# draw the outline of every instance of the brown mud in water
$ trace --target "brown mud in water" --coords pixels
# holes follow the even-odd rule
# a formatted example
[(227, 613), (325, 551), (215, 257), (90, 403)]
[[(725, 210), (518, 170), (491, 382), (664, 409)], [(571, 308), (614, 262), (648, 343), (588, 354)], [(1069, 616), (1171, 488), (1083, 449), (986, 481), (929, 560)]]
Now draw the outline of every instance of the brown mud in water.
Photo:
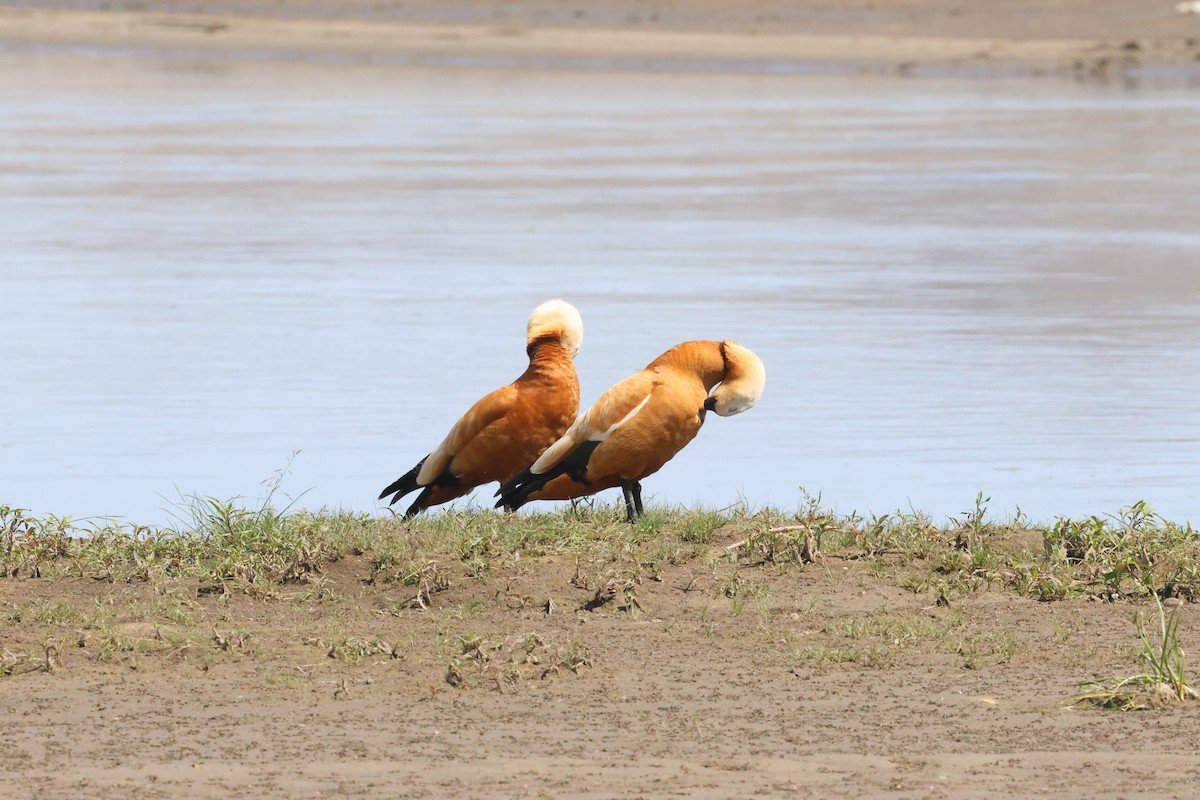
[(290, 57), (383, 57), (434, 61), (446, 59), (569, 65), (785, 69), (831, 68), (909, 75), (950, 71), (1072, 75), (1087, 78), (1109, 78), (1145, 68), (1193, 69), (1200, 59), (1200, 14), (1181, 13), (1173, 2), (1133, 3), (1122, 0), (1027, 0), (1005, 3), (960, 3), (953, 0), (786, 2), (745, 3), (675, 0), (651, 3), (628, 0), (600, 4), (535, 0), (485, 2), (422, 0), (415, 2), (289, 2), (285, 0), (235, 0), (207, 2), (184, 0), (142, 0), (126, 2), (11, 0), (0, 7), (0, 42), (267, 53)]
[[(116, 571), (111, 582), (94, 559), (80, 576), (0, 578), (0, 760), (5, 798), (518, 797), (1190, 797), (1199, 771), (1200, 717), (1191, 703), (1134, 713), (1064, 708), (1084, 679), (1137, 672), (1136, 608), (1158, 617), (1143, 601), (1103, 602), (1082, 589), (1069, 599), (1043, 603), (1007, 585), (1002, 563), (1036, 563), (1041, 556), (1041, 533), (1012, 531), (990, 535), (987, 557), (957, 553), (948, 537), (922, 559), (849, 547), (806, 564), (754, 526), (728, 525), (704, 535), (643, 541), (614, 519), (594, 526), (580, 556), (426, 552), (403, 564), (371, 551), (315, 566), (301, 553), (296, 581), (257, 580), (249, 593), (235, 580), (221, 593), (209, 581)], [(1184, 605), (1179, 636), (1185, 647), (1200, 637), (1193, 606)]]

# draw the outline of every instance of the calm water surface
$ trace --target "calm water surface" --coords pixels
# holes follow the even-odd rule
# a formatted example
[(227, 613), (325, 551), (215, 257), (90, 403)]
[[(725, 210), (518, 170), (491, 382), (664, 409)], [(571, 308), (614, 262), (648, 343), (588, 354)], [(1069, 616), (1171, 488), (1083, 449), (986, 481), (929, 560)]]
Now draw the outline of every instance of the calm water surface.
[(842, 512), (918, 507), (941, 517), (965, 510), (982, 489), (1002, 518), (1020, 508), (1034, 518), (1109, 512), (1144, 497), (1169, 518), (1200, 522), (1200, 94), (1183, 88), (1134, 89), (1047, 82), (280, 64), (13, 51), (0, 60), (0, 501), (44, 512), (167, 522), (181, 494), (256, 497), (262, 481), (290, 463), (283, 489), (306, 505), (375, 510), (377, 491), (428, 452), (474, 399), (522, 371), (524, 318), (537, 302), (560, 295), (581, 308), (587, 335), (578, 361), (585, 403), (671, 345), (689, 338), (735, 338), (758, 351), (769, 368), (768, 390), (757, 409), (732, 419), (711, 418), (696, 441), (645, 486), (656, 502), (796, 506), (802, 486)]

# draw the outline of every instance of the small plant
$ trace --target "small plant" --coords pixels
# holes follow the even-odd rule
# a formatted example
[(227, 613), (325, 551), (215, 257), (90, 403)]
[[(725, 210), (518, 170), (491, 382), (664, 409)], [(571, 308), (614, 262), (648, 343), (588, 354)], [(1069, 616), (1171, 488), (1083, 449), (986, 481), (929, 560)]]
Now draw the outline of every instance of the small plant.
[(711, 542), (715, 531), (727, 523), (727, 518), (722, 513), (714, 511), (698, 510), (694, 511), (682, 511), (683, 516), (679, 528), (679, 538), (684, 542), (696, 544), (707, 544)]
[(1200, 592), (1200, 539), (1189, 525), (1182, 526), (1172, 523), (1153, 513), (1143, 500), (1107, 518), (1093, 516), (1080, 520), (1061, 518), (1044, 533), (1047, 565), (1066, 567), (1080, 583), (1090, 584), (1093, 593), (1107, 600), (1150, 595), (1195, 599)]
[(955, 546), (961, 550), (973, 550), (981, 544), (983, 536), (989, 528), (983, 521), (987, 511), (987, 504), (991, 501), (990, 497), (984, 498), (981, 490), (975, 498), (974, 510), (961, 513), (961, 524), (955, 540)]
[(882, 646), (873, 643), (865, 646), (837, 647), (811, 647), (798, 650), (794, 653), (794, 658), (801, 661), (827, 662), (835, 664), (854, 663), (866, 668), (881, 669), (894, 666), (896, 662), (891, 653)]
[(961, 618), (942, 620), (923, 616), (899, 617), (882, 611), (857, 618), (846, 618), (838, 621), (827, 628), (827, 632), (839, 634), (845, 638), (856, 640), (875, 640), (885, 645), (898, 646), (905, 645), (922, 640), (938, 640), (945, 637), (950, 627), (960, 624)]
[(451, 659), (447, 667), (445, 681), (452, 686), (463, 689), (481, 685), (491, 685), (497, 692), (514, 691), (519, 683), (530, 678), (547, 679), (567, 672), (578, 674), (582, 668), (593, 665), (589, 648), (574, 640), (565, 649), (553, 646), (538, 633), (527, 633), (498, 644), (494, 643), (477, 634), (467, 634), (458, 638), (460, 652)]
[(398, 645), (391, 644), (381, 639), (367, 639), (342, 636), (328, 642), (321, 639), (310, 640), (314, 645), (326, 648), (326, 656), (331, 659), (350, 662), (356, 664), (364, 658), (376, 655), (385, 655), (391, 658), (401, 658), (402, 654)]
[(894, 514), (873, 517), (868, 525), (853, 517), (853, 542), (863, 549), (865, 555), (872, 557), (896, 554), (907, 560), (928, 558), (933, 553), (946, 548), (953, 541), (948, 532), (940, 529), (925, 513), (912, 509), (907, 512), (898, 509)]
[(383, 581), (397, 581), (407, 586), (416, 587), (416, 594), (409, 601), (409, 607), (426, 609), (430, 607), (433, 595), (451, 588), (449, 576), (436, 559), (423, 558), (413, 561), (402, 559), (398, 562), (389, 556), (376, 558), (372, 564), (373, 573), (368, 582), (375, 583)]
[(20, 575), (27, 577), (40, 578), (46, 565), (61, 557), (67, 556), (71, 551), (73, 534), (78, 531), (68, 518), (52, 516), (41, 518), (26, 516), (27, 510), (0, 504), (0, 577), (16, 577)]
[(211, 640), (214, 646), (219, 650), (227, 652), (237, 649), (243, 649), (250, 637), (250, 633), (235, 628), (227, 633), (221, 633), (214, 627), (212, 633)]
[(995, 634), (967, 637), (960, 642), (954, 651), (963, 658), (963, 668), (971, 670), (981, 669), (985, 666), (1008, 664), (1020, 647), (1020, 642), (1011, 630), (1005, 630)]
[(1127, 677), (1111, 677), (1087, 681), (1079, 685), (1095, 688), (1069, 702), (1072, 707), (1083, 705), (1116, 710), (1140, 710), (1159, 706), (1166, 700), (1180, 702), (1197, 699), (1197, 694), (1185, 676), (1185, 653), (1178, 640), (1179, 607), (1174, 608), (1168, 616), (1161, 602), (1154, 596), (1159, 621), (1158, 642), (1152, 642), (1147, 632), (1144, 616), (1139, 610), (1133, 618), (1141, 645), (1140, 660), (1143, 672)]
[(73, 621), (79, 618), (79, 612), (75, 607), (60, 603), (53, 603), (43, 600), (36, 600), (25, 607), (14, 603), (7, 617), (14, 622), (32, 622), (55, 625)]
[(1071, 585), (1068, 577), (1061, 576), (1054, 565), (1036, 565), (1027, 568), (1018, 579), (1017, 586), (1018, 590), (1039, 600), (1048, 602), (1062, 600), (1069, 596), (1071, 589)]
[(591, 653), (589, 648), (577, 641), (573, 640), (569, 644), (566, 650), (557, 661), (547, 668), (542, 677), (546, 677), (553, 672), (557, 673), (558, 669), (566, 669), (577, 675), (583, 667), (591, 667), (593, 663)]
[(622, 575), (610, 578), (597, 588), (593, 599), (584, 606), (585, 610), (593, 611), (611, 602), (618, 610), (625, 611), (632, 617), (636, 618), (641, 609), (641, 604), (637, 595), (637, 588), (641, 581), (637, 576)]
[(802, 489), (803, 501), (802, 507), (795, 517), (797, 524), (771, 527), (763, 534), (762, 541), (767, 547), (765, 559), (774, 563), (780, 557), (793, 559), (801, 563), (813, 563), (819, 559), (826, 537), (834, 540), (832, 544), (838, 547), (847, 537), (846, 529), (854, 524), (852, 520), (842, 521), (831, 511), (823, 506), (821, 494), (811, 495)]
[(740, 572), (734, 572), (726, 580), (723, 587), (723, 595), (730, 599), (732, 613), (736, 616), (740, 615), (747, 599), (755, 599), (763, 602), (769, 595), (769, 587), (765, 584), (746, 577)]
[(31, 670), (37, 668), (32, 659), (28, 653), (11, 651), (6, 649), (0, 655), (0, 676), (8, 676)]

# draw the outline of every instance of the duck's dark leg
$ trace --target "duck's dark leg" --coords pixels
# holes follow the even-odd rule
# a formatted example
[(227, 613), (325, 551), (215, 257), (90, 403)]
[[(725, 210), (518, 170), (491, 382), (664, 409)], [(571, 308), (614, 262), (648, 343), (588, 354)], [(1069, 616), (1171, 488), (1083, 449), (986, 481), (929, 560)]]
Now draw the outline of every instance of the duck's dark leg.
[(621, 484), (627, 511), (627, 521), (632, 522), (636, 521), (640, 514), (637, 508), (640, 504), (640, 499), (636, 499), (635, 492), (635, 487), (639, 488), (636, 481), (627, 481), (623, 480)]
[(642, 498), (642, 488), (639, 481), (633, 481), (633, 493), (635, 509), (638, 517), (641, 517), (644, 513)]

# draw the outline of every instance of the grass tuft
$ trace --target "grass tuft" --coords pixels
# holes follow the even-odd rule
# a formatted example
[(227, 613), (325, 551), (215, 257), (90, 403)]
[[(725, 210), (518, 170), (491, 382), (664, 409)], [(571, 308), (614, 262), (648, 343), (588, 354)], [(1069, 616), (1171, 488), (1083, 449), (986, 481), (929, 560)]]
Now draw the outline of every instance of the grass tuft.
[(1110, 677), (1087, 681), (1079, 685), (1093, 688), (1069, 702), (1070, 707), (1091, 707), (1125, 711), (1161, 707), (1165, 701), (1176, 702), (1194, 701), (1198, 696), (1185, 675), (1185, 653), (1178, 639), (1180, 607), (1176, 606), (1168, 616), (1162, 603), (1154, 596), (1159, 624), (1157, 643), (1148, 634), (1144, 616), (1139, 609), (1134, 615), (1134, 621), (1141, 647), (1139, 659), (1143, 671), (1128, 677)]

